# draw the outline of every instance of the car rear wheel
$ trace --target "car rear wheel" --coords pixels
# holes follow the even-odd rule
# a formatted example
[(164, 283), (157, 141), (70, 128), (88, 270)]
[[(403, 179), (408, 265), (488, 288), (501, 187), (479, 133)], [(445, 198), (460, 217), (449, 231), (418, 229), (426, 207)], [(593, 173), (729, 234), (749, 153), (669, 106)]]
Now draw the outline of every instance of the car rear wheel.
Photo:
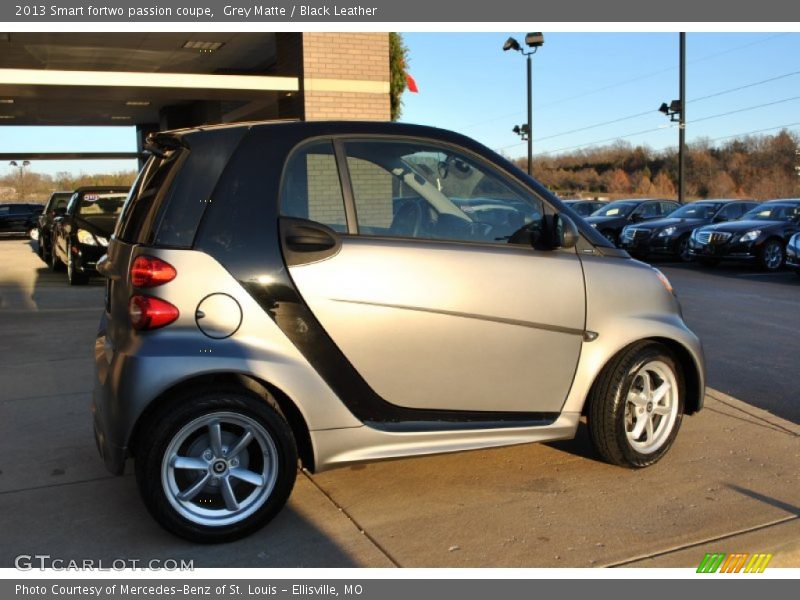
[(195, 542), (214, 543), (231, 541), (246, 536), (267, 524), (283, 507), (294, 485), (297, 469), (297, 450), (291, 430), (276, 403), (244, 392), (221, 390), (176, 398), (148, 422), (149, 426), (136, 445), (136, 477), (140, 493), (150, 513), (164, 528), (181, 537)]
[(588, 426), (592, 444), (603, 459), (610, 463), (622, 466), (639, 468), (652, 465), (664, 456), (673, 443), (681, 424), (684, 406), (685, 386), (681, 368), (667, 347), (654, 342), (640, 342), (623, 351), (604, 368), (591, 390), (589, 399)]
[(776, 271), (780, 269), (783, 264), (784, 258), (784, 254), (783, 245), (777, 240), (767, 240), (761, 250), (759, 257), (762, 268), (767, 271)]

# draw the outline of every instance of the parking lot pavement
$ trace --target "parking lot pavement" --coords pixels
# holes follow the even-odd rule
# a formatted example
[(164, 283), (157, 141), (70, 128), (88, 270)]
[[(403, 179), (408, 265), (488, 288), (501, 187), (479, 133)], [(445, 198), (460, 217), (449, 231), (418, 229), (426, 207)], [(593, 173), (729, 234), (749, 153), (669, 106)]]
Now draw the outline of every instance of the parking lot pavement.
[(709, 385), (800, 425), (800, 402), (797, 379), (789, 374), (800, 372), (800, 277), (791, 272), (763, 273), (753, 268), (735, 264), (724, 264), (714, 268), (699, 268), (693, 265), (656, 264), (670, 279), (682, 304), (685, 320), (702, 339), (707, 359)]
[(0, 240), (0, 421), (0, 444), (5, 458), (0, 468), (0, 567), (12, 566), (15, 555), (43, 553), (60, 558), (194, 559), (196, 566), (457, 566), (598, 566), (602, 565), (695, 566), (706, 552), (776, 551), (775, 565), (800, 567), (797, 529), (800, 515), (800, 427), (769, 412), (710, 390), (703, 413), (685, 419), (675, 447), (663, 461), (646, 470), (632, 471), (603, 464), (593, 456), (583, 427), (576, 440), (354, 466), (311, 476), (301, 473), (288, 506), (267, 528), (242, 541), (221, 546), (194, 546), (163, 532), (145, 512), (130, 474), (117, 479), (106, 474), (94, 447), (88, 408), (91, 383), (91, 349), (103, 292), (100, 282), (85, 288), (68, 288), (64, 274), (50, 274), (23, 240)]

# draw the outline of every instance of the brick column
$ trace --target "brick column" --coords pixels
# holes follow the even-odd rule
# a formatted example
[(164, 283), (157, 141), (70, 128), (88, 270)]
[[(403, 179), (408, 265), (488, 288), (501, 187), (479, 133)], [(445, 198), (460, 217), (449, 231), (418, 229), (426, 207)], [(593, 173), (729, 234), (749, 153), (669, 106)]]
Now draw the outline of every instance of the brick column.
[(389, 33), (327, 33), (303, 32), (302, 36), (303, 58), (303, 80), (304, 114), (306, 120), (367, 120), (390, 121), (389, 80)]

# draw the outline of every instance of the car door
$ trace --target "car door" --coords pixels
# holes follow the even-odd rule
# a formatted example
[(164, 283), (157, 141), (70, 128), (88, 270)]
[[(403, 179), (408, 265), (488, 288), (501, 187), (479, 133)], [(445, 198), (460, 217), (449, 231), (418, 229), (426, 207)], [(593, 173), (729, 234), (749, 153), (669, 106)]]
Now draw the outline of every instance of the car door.
[(71, 230), (72, 216), (75, 214), (76, 208), (79, 203), (80, 194), (74, 194), (70, 200), (63, 214), (55, 216), (53, 224), (53, 250), (60, 259), (65, 262), (67, 261), (67, 239)]
[[(289, 271), (297, 289), (332, 340), (376, 394), (393, 405), (414, 409), (457, 411), (559, 412), (570, 388), (583, 341), (585, 321), (585, 294), (581, 263), (575, 250), (535, 250), (529, 242), (515, 242), (520, 231), (539, 232), (546, 207), (541, 199), (507, 175), (464, 150), (436, 143), (406, 140), (354, 139), (337, 142), (339, 172), (328, 142), (318, 142), (294, 154), (286, 168), (281, 212), (311, 225), (283, 238), (292, 256)], [(314, 223), (320, 223), (336, 241), (338, 251), (322, 259), (314, 242)], [(303, 239), (307, 244), (308, 261), (303, 259)]]
[(11, 231), (11, 205), (0, 205), (0, 232), (6, 232)]

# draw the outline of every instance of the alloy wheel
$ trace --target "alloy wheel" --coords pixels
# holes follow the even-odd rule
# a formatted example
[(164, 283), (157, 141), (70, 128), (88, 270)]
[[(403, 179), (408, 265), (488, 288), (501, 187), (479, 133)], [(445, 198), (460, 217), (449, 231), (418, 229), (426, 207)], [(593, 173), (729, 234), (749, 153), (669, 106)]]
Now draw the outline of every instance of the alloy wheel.
[(203, 526), (222, 526), (242, 521), (257, 511), (269, 498), (275, 486), (278, 475), (279, 459), (277, 448), (273, 438), (259, 422), (245, 415), (232, 412), (215, 412), (200, 417), (190, 422), (177, 432), (164, 453), (161, 471), (162, 486), (168, 501), (183, 518)]
[(663, 446), (668, 439), (677, 419), (679, 406), (677, 381), (672, 369), (665, 363), (659, 360), (653, 360), (638, 368), (633, 375), (632, 381), (626, 397), (625, 416), (625, 429), (628, 442), (633, 449), (642, 454), (652, 454)]
[(777, 243), (773, 242), (764, 247), (764, 263), (768, 270), (773, 270), (778, 269), (782, 263), (783, 259), (783, 254), (781, 246)]

